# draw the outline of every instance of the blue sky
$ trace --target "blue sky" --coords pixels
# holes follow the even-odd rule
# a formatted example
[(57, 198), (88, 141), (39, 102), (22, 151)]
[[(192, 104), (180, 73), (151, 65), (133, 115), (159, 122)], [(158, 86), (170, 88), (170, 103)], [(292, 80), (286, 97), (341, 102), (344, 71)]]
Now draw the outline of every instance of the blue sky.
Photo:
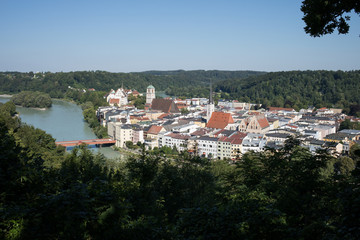
[(128, 72), (152, 70), (195, 70), (199, 69), (210, 70), (248, 70), (271, 71), (308, 70), (360, 70), (360, 16), (353, 15), (350, 24), (350, 34), (340, 36), (336, 33), (319, 38), (307, 36), (302, 28), (306, 25), (302, 22), (301, 1), (277, 0), (272, 1), (266, 0), (251, 1), (233, 0), (126, 0), (122, 1), (98, 0), (0, 0), (0, 71), (46, 71), (57, 72), (61, 71), (102, 70), (113, 72)]

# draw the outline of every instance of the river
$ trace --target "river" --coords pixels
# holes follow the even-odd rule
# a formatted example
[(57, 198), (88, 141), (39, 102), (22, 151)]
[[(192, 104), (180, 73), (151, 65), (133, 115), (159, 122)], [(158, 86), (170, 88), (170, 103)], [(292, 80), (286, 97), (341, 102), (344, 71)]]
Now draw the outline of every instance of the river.
[[(61, 100), (53, 100), (53, 104), (51, 108), (44, 110), (30, 108), (26, 108), (17, 106), (16, 109), (20, 115), (21, 121), (25, 123), (41, 129), (52, 135), (57, 141), (81, 140), (92, 139), (96, 139), (96, 136), (86, 122), (84, 122), (81, 108), (77, 105), (72, 103)], [(93, 151), (102, 153), (106, 157), (110, 159), (123, 159), (123, 155), (109, 147), (103, 147), (101, 148), (92, 149)], [(10, 98), (0, 97), (0, 102), (4, 103), (10, 100)]]

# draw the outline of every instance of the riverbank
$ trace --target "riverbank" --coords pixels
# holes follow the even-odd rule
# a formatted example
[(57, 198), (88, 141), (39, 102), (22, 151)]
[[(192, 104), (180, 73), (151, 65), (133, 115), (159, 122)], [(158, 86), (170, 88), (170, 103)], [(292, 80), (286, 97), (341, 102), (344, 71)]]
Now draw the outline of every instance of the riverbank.
[(42, 111), (45, 111), (50, 108), (43, 108), (29, 107), (25, 107), (20, 105), (16, 105), (14, 106), (19, 107), (31, 109)]
[(3, 98), (10, 98), (14, 95), (4, 94), (0, 94), (0, 97)]

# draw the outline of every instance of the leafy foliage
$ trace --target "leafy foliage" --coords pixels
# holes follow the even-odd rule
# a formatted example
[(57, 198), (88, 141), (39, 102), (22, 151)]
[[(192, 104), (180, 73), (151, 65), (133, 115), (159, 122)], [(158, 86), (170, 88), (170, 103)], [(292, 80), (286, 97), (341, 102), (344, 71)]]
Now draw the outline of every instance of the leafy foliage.
[(333, 0), (329, 1), (319, 0), (303, 0), (301, 10), (304, 14), (303, 19), (306, 25), (304, 28), (306, 33), (310, 34), (310, 36), (317, 37), (327, 34), (331, 34), (336, 28), (339, 34), (347, 34), (350, 28), (348, 22), (350, 19), (350, 15), (345, 15), (353, 11), (358, 14), (360, 14), (360, 5), (359, 1), (355, 0)]
[(0, 239), (267, 239), (359, 239), (359, 210), (360, 202), (359, 187), (359, 145), (352, 146), (349, 157), (333, 158), (324, 151), (313, 155), (307, 150), (301, 147), (297, 139), (288, 139), (284, 148), (277, 150), (269, 149), (261, 153), (249, 152), (244, 155), (241, 161), (231, 165), (224, 161), (211, 161), (205, 158), (192, 157), (185, 153), (181, 153), (171, 159), (166, 158), (162, 153), (150, 153), (143, 150), (142, 154), (110, 168), (105, 158), (101, 155), (94, 155), (84, 145), (68, 154), (56, 147), (53, 138), (40, 130), (24, 125), (10, 113), (13, 106), (2, 104), (0, 108), (0, 228)]
[(24, 107), (43, 108), (48, 108), (52, 106), (52, 101), (49, 95), (45, 93), (38, 92), (24, 91), (12, 96), (11, 101), (15, 103), (15, 105), (23, 106)]
[(113, 73), (102, 71), (63, 72), (53, 73), (49, 72), (43, 73), (36, 73), (4, 72), (0, 73), (0, 92), (13, 93), (17, 93), (21, 91), (39, 91), (47, 93), (53, 98), (64, 98), (64, 94), (69, 90), (69, 86), (72, 88), (81, 90), (83, 89), (94, 88), (98, 91), (107, 91), (119, 88), (123, 86), (130, 89), (136, 89), (141, 92), (145, 92), (147, 87), (151, 84), (155, 86), (158, 91), (163, 91), (171, 86), (178, 87), (189, 86), (189, 88), (195, 86), (208, 86), (210, 79), (214, 82), (228, 79), (239, 78), (243, 78), (259, 74), (263, 74), (263, 72), (247, 71), (187, 71), (180, 70), (176, 71), (154, 71), (134, 73)]
[(297, 110), (310, 106), (321, 107), (335, 107), (342, 108), (349, 114), (351, 105), (360, 104), (360, 97), (356, 90), (360, 88), (360, 71), (351, 71), (347, 72), (339, 71), (293, 71), (289, 72), (276, 72), (245, 79), (229, 80), (216, 84), (216, 90), (228, 93), (231, 98), (243, 101), (265, 104), (266, 106), (287, 107), (291, 107)]

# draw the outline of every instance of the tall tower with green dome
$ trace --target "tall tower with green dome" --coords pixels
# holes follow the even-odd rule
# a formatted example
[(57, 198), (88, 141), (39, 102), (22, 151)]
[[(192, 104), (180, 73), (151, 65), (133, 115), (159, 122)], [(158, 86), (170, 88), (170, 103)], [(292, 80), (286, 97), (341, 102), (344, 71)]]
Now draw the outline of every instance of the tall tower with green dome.
[(155, 99), (155, 90), (154, 86), (150, 85), (147, 87), (146, 98), (146, 104), (152, 104), (153, 99)]

